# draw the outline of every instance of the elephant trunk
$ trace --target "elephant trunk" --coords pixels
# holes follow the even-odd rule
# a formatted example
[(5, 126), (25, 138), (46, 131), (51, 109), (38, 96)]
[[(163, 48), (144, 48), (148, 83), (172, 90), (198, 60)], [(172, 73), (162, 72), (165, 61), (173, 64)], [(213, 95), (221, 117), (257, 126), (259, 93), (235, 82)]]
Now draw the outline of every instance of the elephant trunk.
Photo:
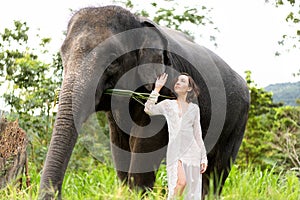
[(61, 189), (65, 172), (73, 149), (77, 139), (78, 135), (78, 128), (80, 125), (76, 125), (79, 111), (80, 105), (80, 98), (73, 98), (76, 97), (80, 97), (82, 92), (75, 89), (74, 84), (76, 79), (72, 78), (74, 79), (64, 81), (60, 95), (59, 106), (54, 128), (45, 163), (42, 174), (40, 185), (39, 199), (52, 199), (58, 190), (58, 198), (60, 199), (61, 193)]

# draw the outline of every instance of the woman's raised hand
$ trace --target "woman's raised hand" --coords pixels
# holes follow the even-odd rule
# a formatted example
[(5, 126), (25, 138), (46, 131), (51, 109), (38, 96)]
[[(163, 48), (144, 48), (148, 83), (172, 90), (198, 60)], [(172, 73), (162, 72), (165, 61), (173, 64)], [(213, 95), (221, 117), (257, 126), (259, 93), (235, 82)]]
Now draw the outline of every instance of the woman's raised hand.
[(167, 80), (168, 74), (165, 73), (161, 74), (161, 75), (157, 77), (155, 84), (155, 89), (153, 89), (157, 92), (159, 92), (161, 89), (165, 84)]

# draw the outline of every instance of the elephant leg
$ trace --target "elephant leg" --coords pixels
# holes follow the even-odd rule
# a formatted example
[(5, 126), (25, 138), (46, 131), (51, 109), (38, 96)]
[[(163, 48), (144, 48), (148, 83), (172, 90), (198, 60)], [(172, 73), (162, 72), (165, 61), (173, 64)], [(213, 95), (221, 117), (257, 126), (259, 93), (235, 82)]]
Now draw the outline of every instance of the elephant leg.
[(239, 116), (234, 123), (233, 121), (234, 126), (224, 127), (222, 135), (218, 142), (212, 151), (208, 155), (208, 159), (209, 161), (207, 170), (203, 177), (203, 194), (208, 194), (209, 186), (209, 178), (214, 181), (214, 194), (219, 195), (221, 194), (224, 183), (230, 172), (232, 165), (235, 160), (243, 138), (247, 120), (247, 112), (242, 109)]
[(125, 183), (129, 182), (128, 181), (128, 172), (130, 165), (131, 156), (129, 144), (129, 134), (122, 131), (119, 127), (115, 121), (111, 112), (107, 112), (106, 115), (109, 123), (110, 129), (111, 150), (112, 152), (113, 161), (115, 165), (118, 177)]
[(151, 129), (147, 128), (140, 127), (134, 126), (132, 129), (130, 140), (130, 145), (132, 154), (129, 172), (129, 185), (132, 187), (137, 187), (143, 189), (149, 188), (153, 188), (155, 180), (155, 172), (159, 167), (162, 160), (166, 154), (168, 139), (168, 135), (167, 126), (165, 125), (162, 130), (158, 133), (150, 137), (135, 137), (139, 135), (142, 136), (151, 135)]

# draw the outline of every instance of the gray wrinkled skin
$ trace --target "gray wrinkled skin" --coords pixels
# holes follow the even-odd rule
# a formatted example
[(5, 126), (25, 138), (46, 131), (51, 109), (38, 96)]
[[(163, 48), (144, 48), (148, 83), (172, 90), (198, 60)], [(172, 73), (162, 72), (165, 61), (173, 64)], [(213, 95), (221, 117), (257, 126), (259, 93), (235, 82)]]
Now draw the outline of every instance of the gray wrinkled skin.
[(243, 137), (248, 115), (249, 103), (249, 94), (245, 81), (236, 73), (220, 58), (209, 50), (192, 42), (188, 37), (181, 33), (157, 25), (149, 20), (138, 17), (120, 7), (112, 6), (105, 7), (85, 8), (76, 12), (69, 22), (66, 38), (61, 48), (61, 52), (64, 68), (64, 77), (59, 100), (59, 107), (55, 124), (41, 179), (39, 199), (51, 199), (58, 191), (58, 198), (61, 198), (61, 188), (65, 172), (82, 124), (93, 113), (99, 111), (105, 111), (109, 122), (111, 146), (115, 168), (120, 179), (127, 182), (131, 186), (137, 186), (143, 188), (152, 188), (155, 180), (155, 171), (165, 156), (168, 139), (167, 124), (162, 116), (150, 117), (143, 111), (145, 107), (133, 100), (124, 101), (102, 93), (109, 88), (127, 89), (150, 93), (157, 76), (166, 71), (169, 75), (169, 79), (161, 94), (172, 96), (172, 80), (181, 72), (186, 72), (190, 74), (198, 85), (201, 91), (199, 98), (196, 102), (200, 107), (202, 132), (208, 155), (208, 168), (206, 173), (203, 177), (203, 195), (208, 193), (208, 175), (215, 173), (222, 175), (221, 186), (223, 185), (229, 173), (232, 163), (235, 159)]

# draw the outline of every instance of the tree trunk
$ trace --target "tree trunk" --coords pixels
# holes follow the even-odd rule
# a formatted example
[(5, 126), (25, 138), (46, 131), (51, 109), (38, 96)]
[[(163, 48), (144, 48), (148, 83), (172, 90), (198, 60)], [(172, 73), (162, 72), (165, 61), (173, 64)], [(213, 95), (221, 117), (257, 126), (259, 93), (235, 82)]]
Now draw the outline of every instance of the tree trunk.
[(26, 149), (28, 141), (25, 131), (20, 128), (17, 121), (13, 122), (8, 122), (5, 118), (1, 118), (0, 121), (0, 188), (4, 187), (9, 183), (17, 178), (23, 171), (26, 161), (27, 157), (26, 153)]

